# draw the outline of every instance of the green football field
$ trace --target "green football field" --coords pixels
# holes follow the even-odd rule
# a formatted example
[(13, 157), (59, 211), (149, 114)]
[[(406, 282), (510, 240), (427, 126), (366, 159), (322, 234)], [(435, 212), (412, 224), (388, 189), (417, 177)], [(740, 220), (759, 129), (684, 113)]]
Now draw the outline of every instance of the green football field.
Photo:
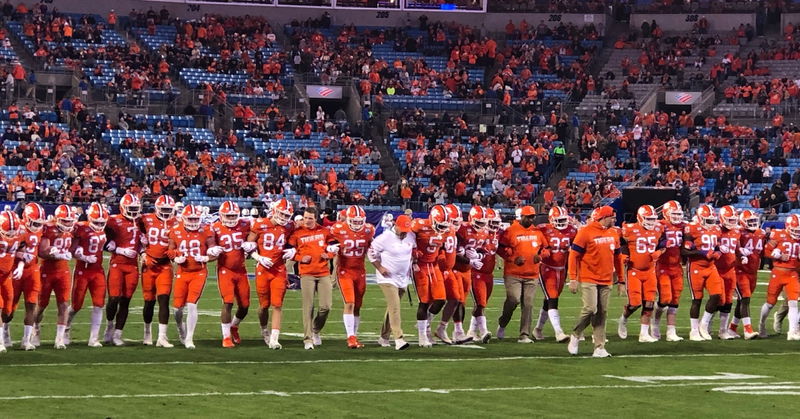
[[(428, 416), (496, 417), (507, 416), (563, 417), (629, 417), (645, 415), (683, 417), (730, 417), (790, 415), (800, 407), (799, 342), (786, 342), (784, 334), (764, 340), (638, 344), (638, 320), (631, 320), (627, 342), (616, 337), (616, 320), (609, 320), (610, 359), (592, 359), (590, 341), (582, 343), (580, 357), (568, 356), (565, 345), (554, 342), (549, 324), (546, 340), (532, 344), (516, 344), (517, 315), (508, 328), (509, 339), (479, 345), (416, 347), (415, 307), (404, 302), (403, 321), (407, 339), (415, 344), (406, 352), (378, 346), (375, 341), (385, 305), (378, 287), (369, 285), (362, 314), (360, 338), (368, 345), (362, 350), (347, 350), (341, 318), (341, 297), (335, 293), (334, 308), (323, 332), (323, 345), (310, 352), (301, 347), (300, 291), (287, 291), (281, 352), (269, 350), (262, 341), (254, 307), (241, 327), (242, 345), (232, 349), (222, 349), (218, 312), (220, 304), (214, 278), (209, 279), (202, 299), (195, 351), (141, 346), (141, 295), (137, 294), (125, 333), (126, 347), (87, 348), (89, 310), (84, 309), (76, 318), (72, 334), (74, 343), (65, 351), (52, 350), (54, 307), (48, 309), (43, 327), (44, 345), (33, 353), (17, 349), (21, 330), (20, 317), (13, 322), (14, 349), (0, 356), (0, 397), (4, 417), (257, 417), (379, 417)], [(575, 322), (580, 299), (566, 292), (561, 303), (563, 325), (569, 329)], [(493, 332), (503, 299), (503, 286), (496, 286), (487, 315)], [(679, 312), (679, 335), (688, 336), (688, 299)], [(616, 319), (622, 310), (623, 297), (614, 296), (609, 318)], [(760, 284), (754, 299), (754, 313), (763, 302), (765, 287)], [(177, 332), (172, 324), (169, 337), (177, 344)]]

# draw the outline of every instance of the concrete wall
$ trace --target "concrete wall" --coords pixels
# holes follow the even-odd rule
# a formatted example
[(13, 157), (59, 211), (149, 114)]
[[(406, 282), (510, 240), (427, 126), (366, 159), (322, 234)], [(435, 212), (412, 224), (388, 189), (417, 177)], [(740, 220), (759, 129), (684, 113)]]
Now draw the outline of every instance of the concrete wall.
[[(553, 26), (561, 22), (581, 25), (587, 22), (593, 22), (597, 25), (601, 23), (605, 26), (606, 16), (602, 14), (579, 14), (507, 13), (446, 12), (438, 11), (396, 11), (388, 9), (328, 9), (332, 16), (334, 24), (354, 24), (362, 26), (402, 26), (406, 24), (407, 18), (411, 19), (413, 25), (417, 25), (419, 16), (427, 15), (430, 21), (437, 20), (454, 21), (492, 31), (502, 31), (510, 18), (517, 24), (524, 19), (535, 27), (541, 20)], [(127, 15), (131, 9), (144, 10), (151, 8), (157, 11), (164, 7), (174, 16), (189, 18), (200, 17), (205, 14), (242, 15), (246, 14), (266, 16), (269, 20), (281, 24), (289, 23), (293, 19), (304, 20), (311, 18), (318, 18), (326, 9), (318, 7), (290, 7), (260, 6), (201, 3), (190, 4), (180, 1), (117, 0), (103, 4), (98, 8), (98, 3), (85, 0), (57, 0), (49, 6), (67, 12), (97, 13), (105, 16), (113, 6), (118, 15)]]
[(727, 14), (648, 14), (636, 13), (631, 15), (630, 23), (632, 29), (640, 29), (644, 21), (650, 22), (654, 19), (665, 33), (691, 31), (698, 20), (704, 16), (709, 22), (709, 27), (710, 31), (728, 31), (740, 25), (750, 23), (754, 28), (756, 25), (756, 18), (755, 13)]

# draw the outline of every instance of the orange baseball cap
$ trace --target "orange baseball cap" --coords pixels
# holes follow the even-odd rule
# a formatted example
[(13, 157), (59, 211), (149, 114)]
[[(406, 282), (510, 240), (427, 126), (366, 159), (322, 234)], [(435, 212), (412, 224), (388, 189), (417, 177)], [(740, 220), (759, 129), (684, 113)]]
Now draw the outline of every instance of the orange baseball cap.
[(536, 213), (535, 209), (531, 206), (525, 206), (523, 207), (522, 207), (520, 215), (523, 216), (534, 216), (537, 214)]
[(396, 219), (395, 224), (397, 231), (403, 233), (411, 232), (412, 221), (410, 217), (406, 215), (401, 215)]
[(613, 208), (609, 206), (602, 206), (604, 207), (597, 208), (594, 212), (593, 217), (595, 221), (598, 221), (605, 218), (615, 216), (615, 212)]

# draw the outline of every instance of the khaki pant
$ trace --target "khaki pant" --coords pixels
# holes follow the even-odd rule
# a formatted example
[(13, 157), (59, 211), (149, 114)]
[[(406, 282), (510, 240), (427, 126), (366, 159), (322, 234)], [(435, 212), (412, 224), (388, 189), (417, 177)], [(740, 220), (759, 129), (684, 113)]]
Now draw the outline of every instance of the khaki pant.
[(591, 283), (580, 283), (581, 296), (583, 305), (579, 319), (573, 331), (573, 335), (579, 335), (591, 324), (593, 329), (594, 348), (604, 348), (606, 339), (605, 325), (606, 321), (608, 304), (611, 291), (611, 286), (605, 285), (599, 285)]
[(532, 332), (532, 317), (534, 296), (540, 280), (538, 278), (534, 279), (528, 279), (511, 276), (506, 276), (504, 279), (506, 294), (506, 299), (503, 306), (503, 311), (499, 319), (499, 326), (505, 328), (508, 324), (517, 306), (521, 304), (520, 333), (520, 337), (526, 336), (530, 337)]
[[(313, 333), (319, 333), (325, 325), (332, 303), (332, 297), (333, 279), (330, 275), (321, 277), (317, 277), (305, 275), (300, 276), (302, 296), (302, 318), (304, 330), (304, 343), (311, 342)], [(315, 291), (318, 295), (318, 300), (319, 304), (316, 315), (314, 317), (314, 299)]]
[(405, 288), (398, 288), (394, 285), (384, 283), (379, 285), (386, 301), (387, 307), (383, 324), (380, 333), (382, 338), (389, 340), (390, 331), (395, 340), (402, 339), (403, 335), (401, 324), (401, 314), (400, 301), (405, 292)]

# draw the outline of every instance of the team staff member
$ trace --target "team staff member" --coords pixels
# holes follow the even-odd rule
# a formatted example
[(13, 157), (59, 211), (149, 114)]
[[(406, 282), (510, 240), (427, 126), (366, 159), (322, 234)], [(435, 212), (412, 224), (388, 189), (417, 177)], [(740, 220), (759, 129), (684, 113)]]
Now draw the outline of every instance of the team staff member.
[(410, 345), (404, 340), (401, 325), (400, 310), (400, 300), (409, 284), (412, 261), (412, 253), (416, 246), (415, 233), (411, 233), (412, 227), (412, 219), (406, 215), (401, 215), (390, 228), (385, 229), (383, 233), (373, 240), (367, 256), (376, 269), (376, 280), (384, 295), (387, 305), (387, 309), (384, 322), (378, 343), (384, 347), (389, 346), (388, 336), (390, 331), (395, 338), (395, 350), (406, 350)]
[(590, 323), (593, 327), (594, 357), (610, 357), (605, 348), (606, 337), (605, 324), (612, 283), (612, 276), (616, 272), (618, 279), (622, 273), (620, 255), (620, 237), (618, 229), (612, 229), (615, 219), (615, 212), (610, 206), (604, 206), (594, 211), (591, 223), (579, 230), (571, 246), (568, 264), (569, 289), (574, 295), (580, 287), (583, 306), (579, 319), (570, 337), (568, 348), (570, 354), (577, 355), (579, 346), (579, 337)]
[[(330, 273), (329, 262), (339, 251), (338, 245), (328, 245), (330, 238), (329, 230), (317, 223), (318, 211), (316, 207), (309, 207), (304, 210), (303, 218), (298, 229), (293, 232), (288, 241), (289, 246), (297, 249), (294, 258), (297, 264), (301, 282), (304, 337), (304, 349), (309, 350), (322, 344), (320, 333), (326, 322), (332, 302), (333, 278)], [(315, 318), (313, 314), (315, 293), (318, 295), (319, 306)]]
[(534, 226), (535, 209), (530, 206), (526, 206), (521, 209), (520, 218), (500, 235), (498, 254), (504, 258), (504, 281), (506, 292), (506, 298), (499, 321), (497, 337), (503, 340), (506, 328), (517, 306), (521, 304), (521, 310), (519, 343), (532, 343), (532, 315), (534, 296), (540, 280), (540, 269), (539, 265), (542, 257), (548, 257), (547, 240), (539, 229)]

